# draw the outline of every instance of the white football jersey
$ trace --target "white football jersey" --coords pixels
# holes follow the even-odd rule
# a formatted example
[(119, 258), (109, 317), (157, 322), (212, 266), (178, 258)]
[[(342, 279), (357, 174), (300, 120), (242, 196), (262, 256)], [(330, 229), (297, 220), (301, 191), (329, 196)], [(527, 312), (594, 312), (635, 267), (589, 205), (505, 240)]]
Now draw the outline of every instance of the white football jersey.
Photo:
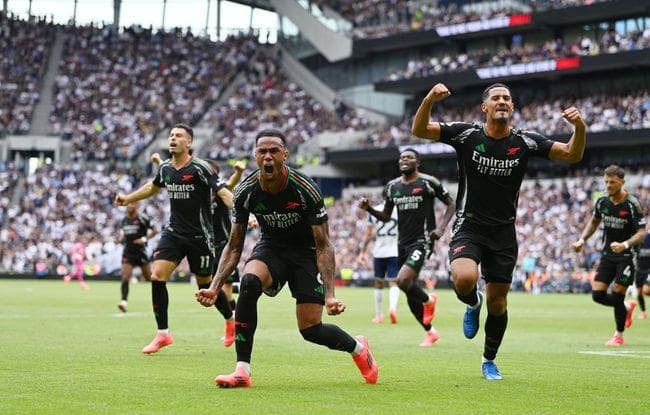
[[(395, 207), (392, 212), (390, 221), (386, 222), (382, 222), (370, 215), (369, 214), (370, 221), (375, 228), (375, 234), (374, 245), (372, 253), (374, 258), (381, 258), (398, 257), (398, 245), (397, 210)], [(373, 206), (377, 211), (383, 211), (383, 205)]]

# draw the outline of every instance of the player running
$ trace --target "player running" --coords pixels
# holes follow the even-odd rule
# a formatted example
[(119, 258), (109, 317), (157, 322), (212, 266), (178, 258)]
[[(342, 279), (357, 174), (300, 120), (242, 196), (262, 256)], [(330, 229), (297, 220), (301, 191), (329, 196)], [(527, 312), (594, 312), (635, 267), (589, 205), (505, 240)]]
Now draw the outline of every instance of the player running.
[[(389, 222), (393, 211), (396, 206), (398, 217), (398, 254), (400, 267), (397, 279), (398, 286), (406, 294), (409, 307), (413, 315), (425, 330), (425, 339), (420, 343), (420, 347), (431, 347), (441, 336), (431, 324), (435, 314), (435, 308), (437, 300), (435, 293), (427, 294), (417, 283), (419, 273), (432, 251), (433, 241), (441, 239), (454, 213), (454, 201), (445, 187), (434, 177), (419, 172), (420, 154), (413, 149), (407, 148), (400, 153), (399, 164), (402, 175), (386, 184), (383, 193), (385, 203), (382, 211), (375, 210), (366, 198), (359, 199), (359, 207), (382, 222)], [(437, 227), (434, 206), (436, 197), (447, 205), (441, 222)]]
[(510, 124), (514, 109), (510, 88), (503, 84), (492, 84), (485, 89), (482, 95), (481, 109), (486, 115), (486, 123), (474, 123), (456, 122), (448, 123), (429, 121), (433, 104), (443, 100), (452, 94), (444, 84), (438, 83), (432, 87), (420, 105), (413, 120), (412, 133), (418, 137), (451, 145), (456, 150), (459, 172), (456, 220), (453, 226), (449, 255), (451, 270), (457, 296), (467, 306), (463, 324), (465, 338), (474, 338), (478, 332), (483, 295), (478, 291), (479, 265), (486, 284), (487, 319), (485, 325), (485, 341), (481, 369), (486, 380), (500, 380), (502, 376), (494, 361), (507, 327), (507, 298), (517, 257), (518, 247), (516, 238), (515, 219), (519, 192), (529, 157), (540, 157), (572, 163), (582, 160), (586, 138), (586, 126), (577, 108), (571, 107), (562, 112), (563, 116), (575, 129), (568, 143), (555, 142), (536, 132), (514, 129)]
[(139, 211), (139, 202), (133, 202), (126, 206), (127, 212), (120, 225), (120, 234), (118, 241), (124, 243), (124, 247), (122, 256), (121, 277), (121, 300), (118, 305), (118, 309), (123, 312), (127, 312), (128, 308), (128, 302), (129, 286), (134, 267), (140, 267), (143, 278), (147, 281), (151, 281), (151, 267), (149, 257), (147, 253), (147, 241), (155, 236), (157, 232), (153, 227), (149, 218), (145, 213)]
[[(620, 166), (610, 165), (604, 171), (604, 181), (608, 195), (600, 197), (595, 203), (592, 217), (583, 231), (579, 240), (572, 245), (576, 253), (581, 251), (586, 241), (598, 228), (601, 222), (603, 223), (603, 245), (601, 259), (592, 286), (592, 299), (597, 303), (614, 308), (614, 317), (616, 328), (614, 336), (604, 344), (615, 347), (624, 345), (623, 333), (633, 322), (633, 311), (636, 305), (634, 301), (624, 301), (628, 286), (633, 283), (635, 274), (634, 269), (634, 253), (631, 248), (644, 242), (646, 235), (645, 227), (646, 223), (641, 205), (637, 198), (623, 188), (625, 172)], [(611, 293), (607, 291), (611, 284)]]
[[(171, 129), (168, 140), (171, 159), (162, 162), (154, 179), (128, 195), (116, 194), (115, 205), (121, 206), (150, 197), (158, 193), (163, 187), (167, 189), (170, 201), (171, 215), (169, 223), (164, 229), (157, 247), (153, 254), (153, 271), (151, 276), (152, 298), (153, 309), (158, 329), (157, 336), (141, 351), (146, 354), (154, 353), (174, 342), (168, 326), (168, 293), (166, 283), (177, 266), (183, 258), (187, 257), (190, 269), (195, 274), (199, 288), (206, 288), (210, 286), (214, 259), (214, 243), (211, 216), (210, 198), (213, 191), (221, 198), (228, 207), (232, 207), (232, 194), (211, 167), (203, 160), (193, 157), (190, 153), (193, 137), (193, 129), (185, 124), (177, 124)], [(216, 306), (226, 320), (233, 316), (225, 292), (218, 296)]]

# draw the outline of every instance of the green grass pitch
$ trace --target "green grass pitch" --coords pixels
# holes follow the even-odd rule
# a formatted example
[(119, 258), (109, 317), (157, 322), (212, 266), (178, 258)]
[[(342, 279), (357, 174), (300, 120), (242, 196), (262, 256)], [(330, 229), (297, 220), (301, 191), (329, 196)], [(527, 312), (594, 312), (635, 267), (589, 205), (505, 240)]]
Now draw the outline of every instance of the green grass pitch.
[(119, 282), (90, 282), (91, 290), (86, 292), (58, 281), (1, 280), (0, 287), (0, 414), (434, 414), (635, 414), (650, 412), (645, 396), (650, 369), (650, 320), (636, 321), (626, 333), (626, 346), (615, 350), (602, 345), (614, 331), (612, 310), (593, 303), (588, 295), (530, 295), (512, 292), (509, 298), (509, 327), (497, 361), (505, 380), (487, 383), (480, 374), (483, 331), (472, 341), (464, 339), (461, 328), (463, 307), (450, 290), (440, 290), (435, 323), (443, 338), (429, 350), (418, 347), (424, 333), (411, 316), (403, 294), (399, 301), (399, 325), (370, 323), (374, 310), (372, 289), (339, 288), (336, 295), (349, 306), (344, 315), (324, 319), (337, 324), (350, 333), (367, 335), (381, 369), (378, 385), (365, 385), (349, 355), (304, 342), (296, 328), (293, 300), (286, 288), (276, 299), (263, 296), (259, 304), (259, 322), (252, 362), (254, 388), (246, 389), (218, 389), (213, 382), (214, 376), (234, 370), (235, 350), (221, 346), (223, 320), (216, 310), (203, 308), (194, 301), (194, 288), (187, 284), (170, 284), (170, 326), (175, 338), (175, 344), (149, 357), (139, 351), (155, 334), (148, 284), (132, 284), (128, 314), (118, 313)]

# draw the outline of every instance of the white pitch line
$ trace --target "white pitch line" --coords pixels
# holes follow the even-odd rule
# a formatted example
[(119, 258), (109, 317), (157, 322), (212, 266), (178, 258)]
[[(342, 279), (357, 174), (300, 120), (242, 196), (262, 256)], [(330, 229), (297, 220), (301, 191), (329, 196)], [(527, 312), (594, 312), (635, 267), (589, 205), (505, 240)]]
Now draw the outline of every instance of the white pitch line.
[[(579, 354), (598, 355), (604, 356), (625, 357), (645, 359), (650, 359), (650, 351), (639, 351), (624, 350), (620, 351), (578, 351)], [(645, 356), (642, 354), (646, 354)]]
[(112, 317), (120, 318), (131, 317), (141, 317), (148, 316), (152, 313), (138, 312), (129, 312), (125, 313), (118, 313), (112, 314)]

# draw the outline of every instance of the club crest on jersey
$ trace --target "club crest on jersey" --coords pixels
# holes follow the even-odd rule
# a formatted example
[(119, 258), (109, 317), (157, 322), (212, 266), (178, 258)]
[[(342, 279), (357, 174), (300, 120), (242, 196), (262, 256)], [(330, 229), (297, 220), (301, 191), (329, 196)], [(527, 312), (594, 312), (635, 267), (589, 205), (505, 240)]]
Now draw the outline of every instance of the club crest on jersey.
[(289, 201), (291, 202), (287, 202), (286, 207), (288, 209), (295, 209), (301, 206), (301, 204), (297, 202), (295, 202)]
[(629, 213), (630, 212), (624, 210), (619, 212), (619, 216), (624, 217), (628, 215)]
[(182, 175), (181, 179), (184, 183), (185, 182), (189, 181), (193, 179), (194, 175)]
[(507, 156), (513, 156), (517, 154), (520, 151), (521, 147), (509, 147), (506, 152)]
[(418, 188), (414, 188), (412, 189), (412, 193), (413, 195), (418, 194), (422, 192), (423, 188), (419, 187)]

